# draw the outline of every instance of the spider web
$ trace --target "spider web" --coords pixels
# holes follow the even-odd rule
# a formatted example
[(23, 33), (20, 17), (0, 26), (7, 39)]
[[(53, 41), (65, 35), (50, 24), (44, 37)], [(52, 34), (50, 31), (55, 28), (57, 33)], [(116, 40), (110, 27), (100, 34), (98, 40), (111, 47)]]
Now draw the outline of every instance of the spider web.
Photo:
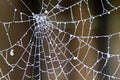
[[(22, 0), (16, 1), (16, 5), (14, 0), (1, 0), (0, 3), (5, 4), (0, 6), (5, 6), (11, 11), (3, 16), (1, 15), (3, 10), (1, 10), (0, 15), (0, 52), (0, 80), (17, 80), (15, 79), (24, 80), (79, 80), (120, 80), (120, 54), (118, 53), (111, 52), (111, 48), (112, 38), (116, 37), (119, 38), (120, 32), (112, 33), (113, 34), (98, 35), (94, 33), (94, 27), (93, 23), (99, 18), (103, 17), (103, 18), (107, 15), (112, 15), (112, 13), (119, 10), (120, 6), (119, 1), (116, 5), (117, 1), (109, 0), (99, 0), (98, 6), (101, 6), (102, 12), (97, 14), (93, 14), (93, 8), (89, 6), (94, 4), (88, 0), (76, 0), (72, 2), (67, 1), (63, 0), (42, 0), (41, 8), (39, 13), (37, 14), (25, 3), (27, 2)], [(102, 39), (106, 39), (107, 41), (106, 51), (100, 50), (96, 45), (96, 41)], [(25, 11), (19, 8), (20, 4), (22, 5)], [(111, 64), (115, 66), (110, 67)], [(8, 16), (13, 15), (10, 17)], [(26, 13), (29, 12), (29, 14)]]

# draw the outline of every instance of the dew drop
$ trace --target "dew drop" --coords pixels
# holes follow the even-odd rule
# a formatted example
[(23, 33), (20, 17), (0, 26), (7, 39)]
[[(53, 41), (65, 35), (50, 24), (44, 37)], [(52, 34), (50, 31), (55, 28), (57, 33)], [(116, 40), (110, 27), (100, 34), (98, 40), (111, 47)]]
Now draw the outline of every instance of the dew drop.
[(72, 58), (75, 60), (77, 60), (77, 57)]
[(107, 13), (110, 14), (110, 12)]
[(10, 54), (12, 56), (14, 56), (14, 51), (15, 50), (11, 49)]

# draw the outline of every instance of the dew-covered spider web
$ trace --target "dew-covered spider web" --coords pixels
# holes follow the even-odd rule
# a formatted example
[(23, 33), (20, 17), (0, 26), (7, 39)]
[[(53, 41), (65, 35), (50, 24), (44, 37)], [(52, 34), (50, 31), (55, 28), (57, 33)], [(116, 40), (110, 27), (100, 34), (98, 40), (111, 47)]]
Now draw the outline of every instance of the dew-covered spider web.
[[(120, 24), (118, 24), (120, 20), (120, 0), (38, 0), (32, 2), (25, 0), (0, 0), (0, 80), (120, 80), (120, 51), (119, 47), (120, 43)], [(119, 26), (115, 31), (111, 32), (107, 31), (109, 33), (98, 34), (106, 31), (106, 26), (113, 29), (117, 26)], [(98, 28), (98, 24), (102, 28), (101, 32)], [(115, 19), (111, 18), (111, 16), (117, 16)], [(110, 25), (106, 25), (109, 21)], [(112, 24), (117, 24), (113, 26)]]

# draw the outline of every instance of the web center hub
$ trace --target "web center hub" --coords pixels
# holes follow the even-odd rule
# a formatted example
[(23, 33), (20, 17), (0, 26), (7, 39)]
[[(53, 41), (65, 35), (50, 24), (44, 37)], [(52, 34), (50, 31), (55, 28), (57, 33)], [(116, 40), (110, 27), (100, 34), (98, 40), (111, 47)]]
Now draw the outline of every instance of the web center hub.
[(33, 18), (34, 22), (33, 25), (34, 23), (34, 36), (37, 37), (41, 37), (43, 32), (44, 32), (45, 28), (46, 30), (49, 25), (48, 18), (47, 20), (47, 15), (43, 14), (33, 14)]

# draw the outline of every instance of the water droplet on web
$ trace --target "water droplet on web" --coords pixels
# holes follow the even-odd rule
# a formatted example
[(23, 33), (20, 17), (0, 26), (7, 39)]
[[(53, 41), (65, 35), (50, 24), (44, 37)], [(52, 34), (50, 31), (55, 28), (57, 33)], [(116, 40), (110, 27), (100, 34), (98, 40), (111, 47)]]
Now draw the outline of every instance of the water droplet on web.
[(14, 71), (12, 68), (11, 71)]
[(79, 58), (75, 57), (72, 59), (76, 60)]
[(51, 56), (48, 57), (51, 58)]
[(14, 51), (15, 50), (11, 49), (10, 54), (10, 56), (14, 56)]
[(110, 58), (110, 53), (108, 53), (107, 56), (107, 58)]
[(57, 4), (56, 7), (57, 8), (61, 7)]
[(49, 11), (45, 10), (45, 14), (49, 13), (47, 12)]
[(109, 15), (111, 12), (108, 12)]
[(15, 13), (17, 10), (18, 9), (14, 9)]

